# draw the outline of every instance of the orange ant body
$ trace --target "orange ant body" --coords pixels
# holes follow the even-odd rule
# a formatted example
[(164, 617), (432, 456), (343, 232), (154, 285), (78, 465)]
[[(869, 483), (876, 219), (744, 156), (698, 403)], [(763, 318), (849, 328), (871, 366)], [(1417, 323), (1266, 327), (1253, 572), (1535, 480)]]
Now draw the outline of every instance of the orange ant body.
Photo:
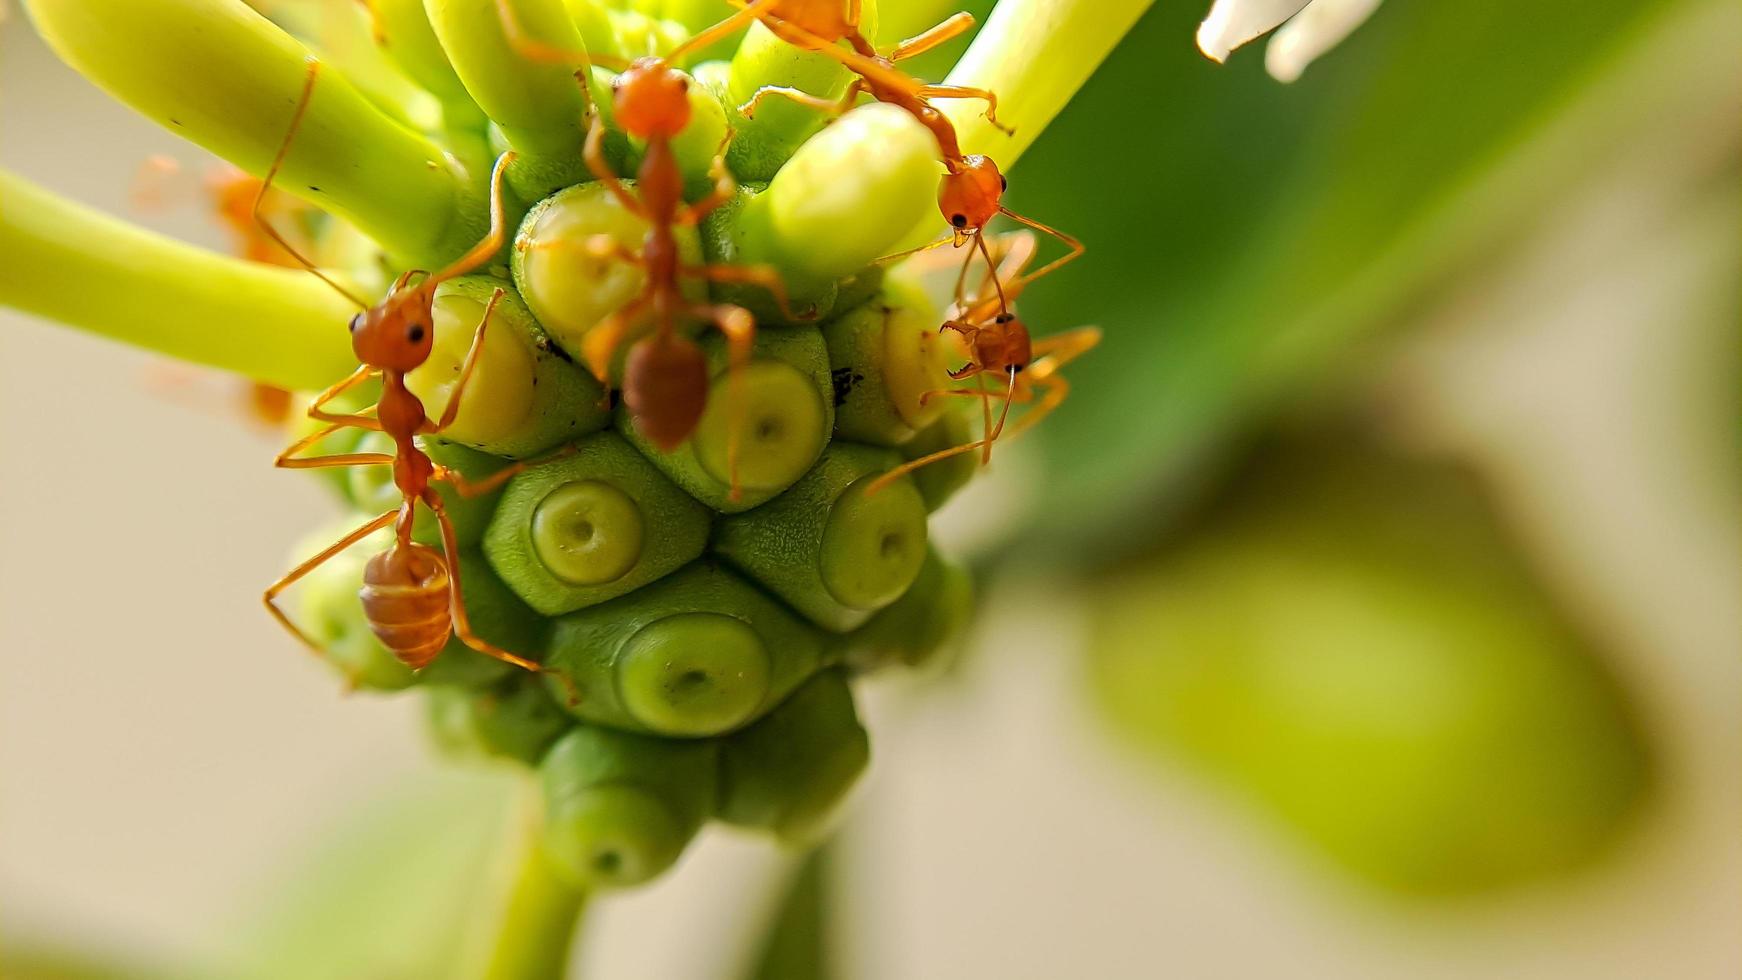
[[(683, 278), (757, 284), (770, 291), (781, 310), (791, 316), (782, 279), (769, 267), (684, 264), (674, 231), (693, 226), (733, 197), (738, 186), (725, 168), (724, 145), (709, 168), (714, 183), (708, 194), (693, 204), (684, 202), (682, 176), (671, 142), (690, 122), (689, 77), (670, 65), (682, 52), (707, 46), (735, 28), (718, 25), (690, 38), (665, 57), (647, 56), (625, 64), (612, 83), (613, 115), (624, 132), (645, 143), (633, 193), (612, 169), (603, 153), (605, 127), (595, 107), (582, 154), (590, 171), (623, 208), (648, 223), (640, 251), (628, 249), (607, 235), (594, 236), (586, 245), (591, 253), (642, 267), (646, 275), (641, 293), (591, 329), (582, 341), (582, 355), (592, 373), (607, 384), (613, 357), (641, 316), (651, 314), (656, 329), (630, 346), (622, 380), (624, 399), (638, 429), (665, 452), (674, 449), (694, 432), (707, 403), (708, 371), (702, 349), (676, 329), (677, 316), (686, 315), (714, 324), (728, 340), (730, 382), (736, 390), (752, 351), (756, 325), (749, 311), (736, 305), (693, 302), (681, 290)], [(576, 77), (591, 104), (589, 54), (550, 47), (524, 34), (508, 0), (497, 0), (499, 16), (510, 44), (528, 59), (580, 65)], [(737, 498), (738, 425), (733, 425), (728, 453), (733, 498)], [(742, 410), (741, 390), (731, 398), (735, 413)]]
[[(763, 98), (778, 95), (835, 115), (850, 109), (861, 93), (905, 110), (934, 135), (946, 172), (939, 182), (938, 207), (951, 228), (949, 235), (921, 248), (929, 249), (948, 243), (973, 246), (993, 266), (983, 238), (985, 226), (1000, 214), (1063, 242), (1069, 251), (1026, 277), (1029, 282), (1054, 271), (1085, 252), (1080, 240), (1006, 208), (1002, 202), (1008, 181), (990, 156), (963, 153), (953, 124), (931, 101), (935, 99), (971, 99), (985, 101), (987, 121), (1008, 133), (996, 118), (997, 96), (989, 90), (963, 86), (928, 83), (902, 72), (895, 64), (944, 44), (971, 28), (975, 21), (971, 14), (958, 13), (914, 37), (899, 42), (887, 56), (879, 54), (859, 30), (860, 2), (851, 0), (801, 0), (759, 0), (746, 4), (739, 1), (740, 11), (720, 23), (740, 25), (755, 19), (787, 43), (833, 58), (857, 76), (840, 100), (826, 100), (786, 86), (765, 86), (739, 109), (750, 118)], [(836, 45), (845, 39), (851, 51)]]
[[(1012, 437), (1040, 422), (1066, 399), (1071, 388), (1061, 372), (1063, 367), (1095, 346), (1101, 338), (1100, 328), (1088, 326), (1033, 340), (1026, 325), (1008, 306), (1045, 268), (1035, 273), (1022, 272), (1033, 256), (1034, 238), (1026, 234), (1018, 238), (1005, 257), (1010, 268), (1007, 282), (999, 283), (1001, 273), (988, 252), (989, 281), (971, 303), (958, 302), (954, 314), (939, 329), (957, 332), (967, 350), (969, 363), (948, 374), (953, 381), (976, 380), (973, 389), (946, 389), (925, 393), (922, 403), (936, 396), (979, 397), (986, 426), (983, 438), (916, 458), (883, 474), (867, 488), (872, 493), (906, 474), (937, 461), (978, 450), (982, 452), (982, 464), (990, 461), (992, 445), (1003, 435), (1012, 403), (1035, 403), (1009, 430)], [(987, 375), (1004, 375), (1007, 380), (1004, 392), (989, 391), (983, 382)], [(1003, 398), (1003, 407), (994, 421), (990, 407), (992, 398)]]
[[(437, 285), (478, 267), (499, 251), (504, 240), (506, 219), (501, 196), (502, 173), (515, 154), (504, 153), (491, 174), (490, 230), (484, 238), (448, 267), (411, 284), (417, 270), (402, 273), (379, 303), (365, 304), (314, 266), (274, 229), (259, 208), (286, 155), (312, 95), (320, 63), (310, 60), (304, 91), (283, 142), (255, 198), (254, 215), (260, 229), (310, 271), (364, 309), (350, 321), (352, 348), (361, 365), (354, 372), (316, 397), (308, 409), (309, 417), (329, 424), (286, 449), (275, 461), (276, 466), (296, 469), (380, 465), (392, 466), (393, 479), (403, 498), (401, 506), (377, 516), (286, 574), (265, 591), (262, 599), (274, 618), (320, 656), (320, 647), (285, 615), (274, 600), (279, 594), (326, 561), (379, 529), (392, 525), (396, 535), (388, 549), (372, 557), (366, 566), (360, 595), (370, 629), (399, 661), (415, 670), (428, 665), (445, 646), (451, 633), (476, 651), (535, 672), (539, 665), (493, 645), (472, 632), (462, 598), (455, 531), (432, 481), (445, 481), (466, 497), (491, 491), (530, 465), (518, 462), (477, 483), (433, 462), (414, 442), (416, 436), (442, 432), (454, 422), (467, 384), (479, 358), (490, 317), (503, 291), (497, 290), (478, 325), (448, 403), (439, 419), (431, 420), (420, 400), (406, 387), (405, 376), (428, 360), (434, 341), (433, 302)], [(385, 432), (394, 442), (394, 453), (360, 452), (310, 457), (297, 455), (333, 433), (347, 427)], [(375, 414), (331, 414), (324, 407), (347, 391), (378, 374), (382, 388)], [(433, 513), (441, 529), (441, 551), (411, 541), (416, 505), (421, 502)]]

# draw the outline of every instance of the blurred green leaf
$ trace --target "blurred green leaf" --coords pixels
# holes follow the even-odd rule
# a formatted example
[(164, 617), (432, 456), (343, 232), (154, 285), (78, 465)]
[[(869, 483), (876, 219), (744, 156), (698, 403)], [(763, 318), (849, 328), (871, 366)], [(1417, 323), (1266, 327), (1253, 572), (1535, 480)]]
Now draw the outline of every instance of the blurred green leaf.
[(1025, 295), (1025, 320), (1043, 331), (1091, 321), (1110, 328), (1104, 345), (1071, 367), (1072, 399), (1035, 437), (1050, 457), (1025, 553), (1040, 540), (1082, 551), (1086, 542), (1117, 550), (1135, 523), (1163, 520), (1188, 501), (1197, 481), (1211, 478), (1242, 433), (1284, 396), (1323, 376), (1359, 338), (1393, 321), (1397, 305), (1483, 247), (1524, 224), (1585, 161), (1577, 147), (1543, 160), (1534, 141), (1673, 13), (1703, 5), (1631, 0), (1521, 0), (1508, 4), (1386, 3), (1360, 32), (1291, 87), (1269, 80), (1255, 55), (1218, 67), (1198, 57), (1190, 42), (1199, 6), (1157, 4), (1024, 161), (1010, 183), (1014, 208), (1082, 235), (1091, 255)]
[(814, 849), (804, 861), (789, 886), (775, 919), (770, 925), (756, 964), (745, 980), (827, 980), (836, 975), (830, 964), (827, 923), (827, 901), (831, 869), (828, 844)]
[(480, 913), (477, 899), (487, 879), (487, 862), (517, 787), (515, 775), (504, 770), (447, 770), (367, 806), (320, 838), (316, 845), (287, 864), (286, 874), (233, 937), (238, 956), (236, 974), (253, 978), (368, 977), (377, 980), (436, 980), (453, 974), (469, 920)]
[(0, 976), (12, 980), (168, 980), (171, 976), (191, 979), (209, 975), (184, 971), (175, 972), (139, 965), (132, 956), (124, 957), (118, 953), (99, 954), (83, 943), (76, 949), (58, 946), (48, 942), (27, 940), (21, 941), (9, 937), (0, 941)]
[(1580, 865), (1609, 844), (1644, 795), (1648, 773), (1645, 745), (1598, 647), (1572, 630), (1521, 562), (1471, 481), (1458, 471), (1369, 454), (1327, 456), (1310, 446), (1242, 475), (1236, 492), (1167, 552), (1096, 584), (1091, 662), (1095, 689), (1118, 731), (1154, 753), (1192, 764), (1356, 874), (1401, 893), (1445, 894), (1485, 890)]

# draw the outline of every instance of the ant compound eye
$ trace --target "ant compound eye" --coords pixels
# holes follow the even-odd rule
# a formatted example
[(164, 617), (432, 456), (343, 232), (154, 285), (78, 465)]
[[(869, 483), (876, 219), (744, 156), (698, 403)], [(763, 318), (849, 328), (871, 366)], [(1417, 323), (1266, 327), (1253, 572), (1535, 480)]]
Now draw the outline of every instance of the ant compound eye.
[(1000, 178), (1001, 190), (1007, 190), (1008, 186), (1008, 182), (1007, 177), (1001, 175)]
[(680, 91), (688, 92), (690, 85), (690, 80), (688, 77), (680, 76), (678, 80)]
[(966, 215), (958, 213), (950, 216), (950, 223), (958, 229), (966, 227), (968, 222)]
[(412, 325), (407, 332), (407, 339), (414, 344), (421, 343), (425, 335), (425, 331), (423, 325)]

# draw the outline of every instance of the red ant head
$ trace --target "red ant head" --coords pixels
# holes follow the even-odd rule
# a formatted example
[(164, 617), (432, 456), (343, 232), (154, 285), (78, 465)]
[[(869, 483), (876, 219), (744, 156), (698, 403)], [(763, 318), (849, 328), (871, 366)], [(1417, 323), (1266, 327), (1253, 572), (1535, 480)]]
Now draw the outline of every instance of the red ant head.
[(396, 290), (378, 304), (356, 315), (350, 323), (353, 351), (359, 362), (384, 370), (408, 372), (420, 366), (428, 359), (433, 343), (433, 319), (429, 292), (421, 287), (408, 290)]
[(691, 109), (688, 97), (690, 77), (657, 58), (641, 58), (613, 80), (613, 105), (617, 123), (630, 135), (643, 139), (676, 136), (690, 121)]
[(1025, 323), (1013, 312), (1004, 312), (997, 315), (992, 322), (975, 335), (975, 345), (979, 362), (984, 369), (997, 372), (1021, 372), (1032, 360), (1031, 338)]
[(974, 154), (963, 157), (958, 167), (941, 179), (938, 197), (940, 211), (959, 235), (978, 232), (1000, 211), (1002, 194), (1008, 184), (993, 160), (983, 155)]

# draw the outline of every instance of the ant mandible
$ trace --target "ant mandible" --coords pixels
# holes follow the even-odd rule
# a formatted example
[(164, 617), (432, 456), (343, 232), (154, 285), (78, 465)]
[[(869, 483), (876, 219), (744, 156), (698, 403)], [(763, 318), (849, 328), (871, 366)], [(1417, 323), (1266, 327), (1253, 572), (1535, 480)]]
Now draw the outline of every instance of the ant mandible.
[[(861, 93), (906, 110), (935, 136), (946, 172), (939, 182), (938, 205), (951, 230), (947, 235), (915, 251), (922, 251), (948, 244), (972, 246), (993, 266), (983, 238), (986, 225), (998, 214), (1062, 241), (1068, 252), (1025, 277), (1030, 282), (1054, 271), (1083, 254), (1085, 248), (1077, 238), (1022, 215), (1002, 205), (1008, 181), (993, 159), (983, 154), (963, 154), (954, 125), (931, 101), (935, 99), (972, 99), (986, 102), (986, 120), (1006, 133), (1011, 132), (996, 119), (997, 97), (992, 91), (972, 87), (928, 83), (902, 72), (895, 64), (935, 48), (969, 30), (975, 22), (971, 14), (958, 13), (914, 37), (899, 42), (887, 56), (879, 54), (859, 29), (860, 0), (807, 0), (756, 0), (720, 23), (740, 26), (755, 19), (787, 43), (833, 58), (857, 76), (839, 100), (824, 99), (790, 87), (764, 86), (739, 111), (751, 118), (762, 99), (776, 95), (835, 115), (850, 109)], [(963, 275), (973, 254), (964, 259)], [(844, 39), (852, 50), (837, 46)], [(993, 286), (1002, 291), (994, 275)]]
[[(403, 499), (400, 506), (375, 517), (286, 574), (264, 592), (263, 601), (275, 619), (319, 656), (322, 649), (279, 608), (275, 598), (308, 573), (375, 531), (393, 524), (395, 535), (390, 547), (368, 560), (360, 596), (370, 629), (398, 660), (415, 671), (433, 662), (452, 634), (478, 652), (531, 671), (540, 671), (538, 664), (496, 646), (473, 632), (463, 602), (455, 530), (432, 481), (445, 481), (465, 497), (489, 492), (531, 465), (520, 461), (476, 483), (433, 461), (418, 447), (413, 437), (441, 432), (453, 423), (481, 352), (489, 320), (504, 291), (497, 289), (478, 324), (451, 395), (438, 420), (430, 420), (420, 400), (406, 387), (405, 376), (429, 359), (434, 337), (432, 306), (437, 285), (482, 265), (502, 247), (506, 225), (501, 186), (504, 169), (516, 156), (510, 151), (497, 160), (490, 180), (490, 229), (484, 238), (446, 268), (410, 283), (422, 269), (402, 273), (379, 303), (367, 304), (322, 272), (274, 228), (260, 209), (300, 126), (316, 84), (320, 63), (311, 57), (301, 97), (284, 138), (256, 196), (253, 214), (262, 231), (316, 276), (363, 309), (350, 322), (351, 345), (360, 365), (353, 373), (317, 396), (308, 408), (309, 417), (328, 423), (277, 456), (275, 466), (294, 469), (388, 465)], [(394, 453), (358, 452), (310, 457), (297, 455), (333, 433), (349, 427), (385, 432), (394, 441)], [(383, 384), (375, 414), (332, 414), (324, 408), (341, 395), (377, 374)], [(439, 551), (411, 540), (416, 505), (421, 502), (435, 515), (443, 548)]]
[(755, 284), (767, 289), (788, 319), (801, 319), (790, 311), (783, 281), (771, 267), (683, 263), (674, 230), (695, 225), (734, 196), (738, 187), (725, 165), (724, 143), (711, 164), (712, 189), (693, 205), (683, 201), (683, 178), (670, 142), (690, 123), (689, 77), (670, 63), (684, 52), (705, 47), (736, 28), (724, 22), (695, 35), (664, 56), (646, 56), (624, 64), (612, 84), (612, 105), (618, 126), (646, 144), (632, 193), (603, 156), (604, 123), (592, 101), (589, 79), (592, 62), (612, 62), (548, 45), (525, 34), (509, 0), (496, 0), (508, 43), (530, 60), (580, 65), (575, 76), (587, 98), (592, 117), (582, 154), (589, 169), (621, 206), (648, 224), (639, 252), (625, 247), (607, 235), (595, 236), (586, 243), (590, 253), (643, 267), (647, 276), (639, 294), (592, 328), (582, 340), (582, 355), (592, 373), (607, 383), (614, 354), (641, 317), (651, 312), (656, 330), (630, 346), (622, 380), (624, 399), (638, 429), (662, 450), (672, 451), (693, 433), (707, 403), (708, 375), (705, 357), (694, 341), (676, 331), (676, 318), (682, 313), (713, 324), (727, 339), (731, 412), (740, 422), (729, 427), (728, 464), (731, 498), (738, 498), (737, 464), (743, 408), (742, 373), (752, 354), (756, 323), (748, 310), (734, 304), (693, 302), (681, 292), (682, 278)]
[[(940, 329), (959, 334), (968, 352), (969, 364), (948, 373), (952, 381), (976, 380), (974, 389), (942, 389), (924, 394), (921, 403), (937, 396), (979, 397), (986, 426), (982, 438), (916, 458), (880, 475), (866, 490), (873, 494), (905, 474), (947, 458), (980, 450), (983, 464), (990, 461), (992, 445), (1003, 436), (1012, 403), (1035, 403), (1010, 429), (1010, 438), (1035, 425), (1063, 403), (1071, 388), (1061, 372), (1066, 365), (1099, 344), (1102, 330), (1088, 325), (1033, 341), (1025, 323), (1009, 308), (1021, 291), (1048, 269), (1030, 273), (1022, 272), (1033, 256), (1034, 236), (1024, 233), (1013, 243), (1007, 256), (1008, 282), (998, 283), (1001, 272), (988, 252), (990, 283), (984, 284), (971, 304), (960, 304)], [(988, 375), (1004, 374), (1007, 388), (1001, 393), (986, 389), (984, 378)], [(1000, 397), (1004, 403), (995, 421), (992, 417), (990, 401)]]

